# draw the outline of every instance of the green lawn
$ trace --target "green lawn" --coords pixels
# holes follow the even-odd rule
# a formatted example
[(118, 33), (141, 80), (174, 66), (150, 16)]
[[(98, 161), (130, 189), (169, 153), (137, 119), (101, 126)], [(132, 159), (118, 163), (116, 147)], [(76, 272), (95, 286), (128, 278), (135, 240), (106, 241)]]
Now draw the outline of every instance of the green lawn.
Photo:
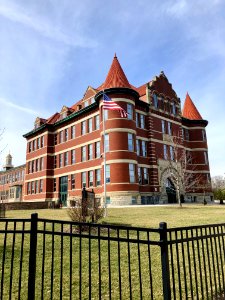
[[(178, 205), (166, 206), (167, 205), (158, 206), (145, 206), (125, 208), (109, 208), (107, 217), (103, 219), (103, 222), (117, 224), (122, 224), (132, 226), (139, 226), (144, 227), (157, 228), (160, 222), (167, 222), (168, 227), (175, 227), (197, 225), (220, 223), (225, 223), (225, 205), (207, 205), (197, 204), (193, 205), (189, 204), (184, 204), (181, 209)], [(37, 210), (33, 211), (29, 210), (24, 211), (6, 211), (6, 218), (29, 218), (32, 213), (36, 212), (40, 218), (43, 218), (59, 220), (70, 220), (70, 219), (67, 213), (67, 209), (57, 209), (53, 210), (47, 209), (42, 210)]]
[[(62, 283), (62, 299), (69, 299), (70, 288), (72, 292), (72, 299), (79, 299), (79, 286), (81, 282), (82, 299), (88, 299), (91, 292), (91, 299), (99, 299), (99, 280), (101, 284), (101, 299), (109, 299), (109, 254), (110, 260), (112, 291), (112, 299), (119, 299), (119, 278), (121, 278), (122, 294), (122, 299), (130, 299), (129, 291), (132, 287), (133, 299), (140, 299), (140, 273), (142, 282), (142, 299), (149, 299), (150, 293), (150, 284), (153, 284), (154, 299), (162, 299), (162, 286), (160, 254), (159, 246), (144, 244), (110, 241), (110, 251), (108, 241), (103, 239), (100, 241), (96, 238), (91, 239), (75, 237), (55, 235), (53, 239), (51, 235), (39, 233), (37, 246), (38, 252), (37, 258), (36, 299), (42, 299), (42, 290), (44, 299), (60, 299), (60, 283)], [(181, 208), (174, 206), (147, 206), (124, 208), (108, 208), (108, 215), (102, 222), (114, 224), (154, 228), (158, 227), (160, 222), (167, 222), (169, 227), (221, 223), (225, 223), (225, 206), (219, 205), (185, 205)], [(6, 246), (4, 246), (4, 235), (0, 233), (0, 277), (2, 281), (2, 260), (5, 259), (3, 299), (9, 299), (8, 295), (11, 284), (12, 294), (12, 299), (18, 299), (18, 283), (20, 279), (20, 271), (22, 265), (21, 290), (20, 299), (27, 299), (27, 283), (29, 248), (29, 235), (16, 234), (14, 238), (12, 233), (8, 233)], [(31, 213), (37, 212), (40, 218), (63, 220), (69, 220), (67, 209), (54, 210), (18, 211), (6, 211), (6, 218), (30, 218)], [(184, 244), (184, 248), (180, 245), (173, 248), (173, 255), (175, 262), (177, 255), (182, 255), (183, 250), (187, 253), (188, 245)], [(70, 228), (67, 224), (62, 228), (59, 224), (55, 226), (55, 231), (69, 232)], [(205, 250), (207, 245), (199, 243), (193, 244), (196, 256), (203, 246)], [(204, 262), (199, 259), (196, 276), (199, 285), (201, 277), (200, 265)], [(128, 238), (137, 239), (137, 232), (131, 230)], [(159, 235), (150, 233), (150, 240), (159, 240)], [(128, 233), (125, 229), (120, 232), (120, 237), (126, 238)], [(146, 232), (140, 233), (140, 238), (144, 240), (148, 239)], [(116, 238), (119, 232), (111, 230), (109, 235)], [(214, 244), (209, 245), (210, 255), (215, 251)], [(190, 260), (193, 267), (194, 252), (190, 252)], [(47, 224), (45, 229), (52, 230), (52, 224)], [(151, 261), (152, 279), (148, 274)], [(102, 231), (101, 236), (107, 237), (107, 231)], [(188, 260), (185, 256), (186, 269), (188, 273)], [(214, 260), (213, 255), (208, 258), (208, 263)], [(23, 240), (23, 256), (21, 256), (21, 244)], [(80, 280), (79, 272), (82, 272), (82, 283)], [(92, 234), (97, 237), (98, 233), (95, 230)], [(9, 228), (13, 229), (14, 224), (9, 224)], [(177, 273), (177, 265), (175, 265), (175, 277)], [(197, 287), (193, 286), (194, 296)], [(6, 255), (4, 259), (3, 254), (4, 247)], [(92, 291), (88, 282), (92, 282)], [(54, 290), (51, 296), (51, 286)], [(39, 229), (44, 228), (41, 223)], [(221, 265), (225, 264), (222, 258)], [(10, 276), (13, 271), (13, 280)], [(188, 289), (188, 298), (191, 293)], [(181, 260), (181, 273), (183, 268)], [(222, 244), (222, 238), (218, 242)], [(140, 259), (137, 255), (140, 251)], [(185, 294), (181, 294), (185, 300)], [(207, 299), (200, 296), (199, 299)], [(0, 229), (4, 228), (1, 223)], [(182, 276), (182, 287), (184, 285)], [(99, 277), (99, 270), (102, 275)], [(21, 228), (21, 224), (16, 228)]]

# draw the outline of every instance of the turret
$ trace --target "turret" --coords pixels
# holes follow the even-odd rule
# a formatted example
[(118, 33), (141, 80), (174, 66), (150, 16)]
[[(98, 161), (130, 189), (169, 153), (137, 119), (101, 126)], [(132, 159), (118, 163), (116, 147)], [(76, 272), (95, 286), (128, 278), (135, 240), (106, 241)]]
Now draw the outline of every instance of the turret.
[(12, 157), (10, 153), (6, 156), (6, 162), (4, 166), (3, 167), (5, 171), (10, 169), (13, 168), (12, 161)]

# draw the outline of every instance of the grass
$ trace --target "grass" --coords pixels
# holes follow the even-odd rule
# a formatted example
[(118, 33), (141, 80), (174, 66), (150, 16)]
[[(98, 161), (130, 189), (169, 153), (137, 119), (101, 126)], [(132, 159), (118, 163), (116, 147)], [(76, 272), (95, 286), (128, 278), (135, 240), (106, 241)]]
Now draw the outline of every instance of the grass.
[[(150, 256), (152, 272), (152, 280), (155, 299), (162, 299), (161, 271), (160, 258), (160, 248), (156, 246), (140, 245), (133, 243), (119, 243), (115, 241), (110, 241), (110, 251), (108, 241), (94, 239), (92, 240), (78, 237), (73, 239), (68, 236), (55, 235), (54, 240), (50, 234), (39, 234), (37, 247), (38, 251), (37, 262), (36, 299), (41, 299), (42, 291), (45, 299), (60, 299), (60, 293), (63, 299), (69, 299), (70, 287), (73, 294), (72, 299), (79, 299), (80, 270), (82, 274), (82, 286), (81, 291), (82, 299), (88, 299), (90, 290), (89, 286), (90, 274), (92, 284), (91, 299), (99, 299), (99, 280), (101, 280), (101, 299), (109, 299), (108, 289), (109, 285), (109, 267), (108, 262), (109, 254), (111, 263), (112, 299), (119, 299), (119, 287), (118, 274), (121, 272), (122, 299), (129, 299), (129, 273), (131, 277), (133, 299), (140, 299), (140, 273), (142, 280), (142, 299), (148, 299), (150, 294), (149, 261)], [(158, 228), (160, 222), (167, 222), (168, 227), (174, 227), (220, 223), (225, 223), (225, 206), (215, 205), (204, 206), (200, 204), (192, 205), (185, 205), (181, 208), (175, 205), (171, 206), (147, 206), (124, 208), (108, 208), (108, 216), (102, 221), (106, 223), (153, 228)], [(8, 234), (5, 252), (4, 289), (2, 299), (9, 299), (11, 273), (13, 273), (13, 278), (11, 282), (12, 290), (12, 299), (18, 299), (18, 287), (20, 268), (22, 263), (21, 293), (20, 298), (27, 299), (27, 283), (29, 248), (29, 235), (13, 234)], [(59, 220), (70, 220), (66, 209), (56, 210), (16, 211), (6, 211), (7, 218), (30, 218), (31, 213), (37, 212), (40, 218)], [(0, 233), (0, 278), (1, 280), (4, 243), (4, 235)], [(55, 225), (55, 230), (67, 232), (71, 229), (67, 226)], [(180, 255), (183, 247), (179, 246), (178, 253), (174, 247), (173, 256)], [(130, 237), (135, 239), (138, 234), (134, 231), (130, 231)], [(120, 231), (120, 237), (127, 237), (127, 231)], [(21, 249), (22, 240), (24, 245), (23, 250), (23, 258), (21, 259)], [(119, 232), (113, 231), (109, 235), (116, 237)], [(139, 236), (146, 241), (146, 232)], [(99, 276), (99, 260), (101, 264), (101, 279)], [(119, 267), (118, 252), (120, 252), (121, 261)], [(47, 224), (47, 229), (51, 230), (53, 225)], [(196, 243), (195, 247), (197, 251), (201, 245)], [(150, 234), (150, 239), (159, 238)], [(60, 282), (64, 288), (60, 292)], [(213, 256), (207, 261), (212, 263)], [(13, 247), (13, 238), (15, 238), (15, 247)], [(128, 250), (130, 254), (130, 263), (128, 259)], [(138, 258), (138, 251), (140, 251), (140, 262)], [(51, 285), (54, 291), (51, 296)], [(8, 225), (13, 229), (13, 224)], [(198, 270), (197, 277), (201, 274)], [(1, 230), (4, 224), (0, 224)], [(138, 267), (140, 263), (141, 273)], [(54, 249), (54, 256), (51, 255)], [(12, 258), (15, 263), (12, 265)], [(42, 273), (45, 275), (43, 280)], [(22, 226), (20, 223), (18, 228)]]

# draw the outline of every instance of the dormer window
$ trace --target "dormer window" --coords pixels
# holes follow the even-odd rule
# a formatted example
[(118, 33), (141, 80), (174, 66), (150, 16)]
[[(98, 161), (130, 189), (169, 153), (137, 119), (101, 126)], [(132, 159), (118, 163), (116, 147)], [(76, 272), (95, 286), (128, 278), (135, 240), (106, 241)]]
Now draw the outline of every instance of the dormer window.
[(88, 101), (84, 101), (84, 107), (87, 107), (89, 105), (89, 101), (87, 100)]
[(60, 114), (60, 119), (63, 119), (67, 117), (69, 113), (69, 108), (65, 106), (63, 106), (61, 111)]
[(34, 124), (34, 128), (36, 129), (42, 125), (42, 123), (43, 125), (46, 120), (44, 119), (40, 119), (42, 118), (37, 117)]

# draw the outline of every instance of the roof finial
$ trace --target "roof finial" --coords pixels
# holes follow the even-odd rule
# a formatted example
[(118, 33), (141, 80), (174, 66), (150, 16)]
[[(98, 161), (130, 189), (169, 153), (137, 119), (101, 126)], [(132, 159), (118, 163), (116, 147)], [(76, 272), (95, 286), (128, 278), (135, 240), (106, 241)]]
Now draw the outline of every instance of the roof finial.
[(116, 52), (115, 51), (114, 58), (117, 58)]

